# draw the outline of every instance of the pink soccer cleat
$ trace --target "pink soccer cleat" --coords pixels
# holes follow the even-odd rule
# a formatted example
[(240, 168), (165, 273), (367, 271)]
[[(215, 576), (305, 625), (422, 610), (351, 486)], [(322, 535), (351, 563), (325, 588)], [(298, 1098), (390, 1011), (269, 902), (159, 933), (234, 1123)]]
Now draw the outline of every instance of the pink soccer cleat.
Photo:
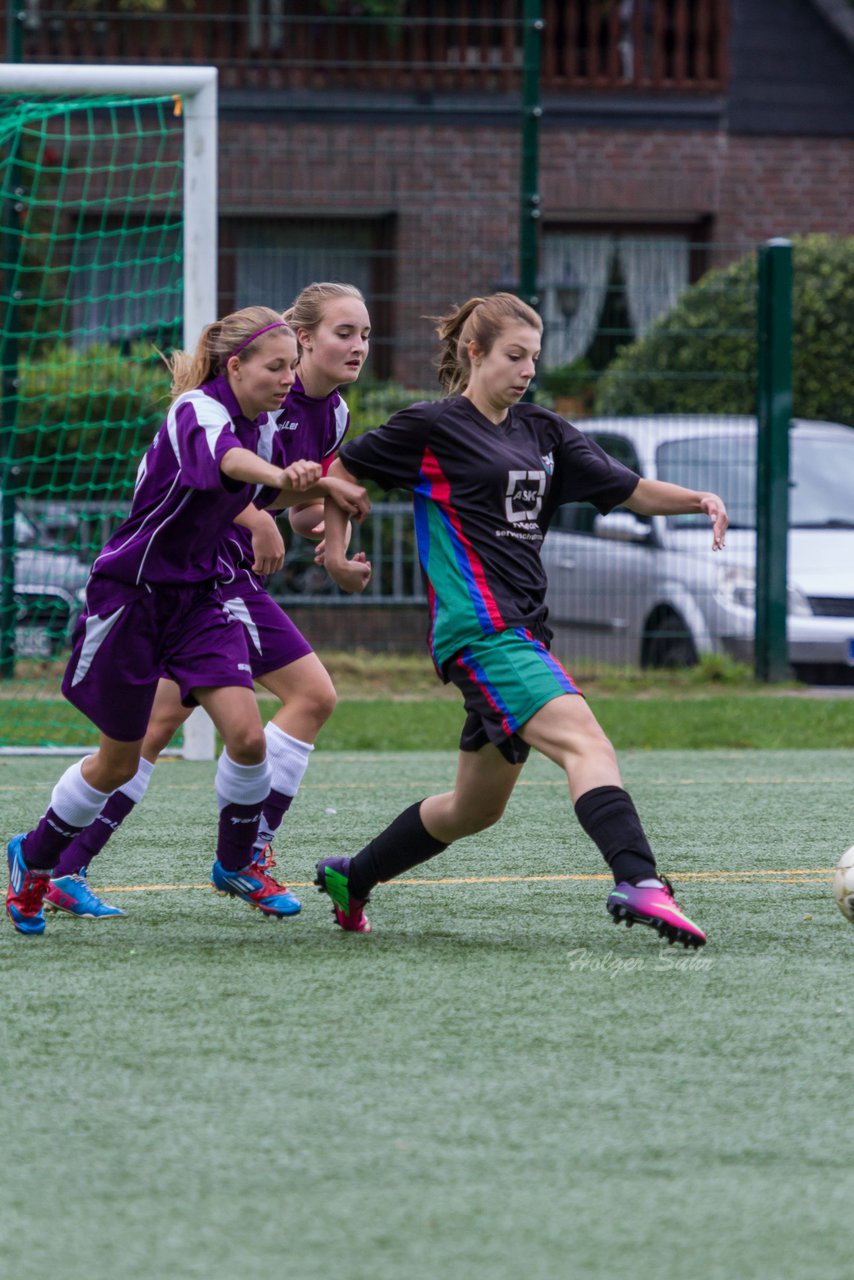
[(607, 908), (616, 924), (623, 920), (630, 927), (636, 922), (655, 928), (669, 943), (682, 942), (686, 948), (699, 948), (706, 943), (706, 936), (700, 928), (685, 916), (674, 899), (672, 886), (666, 878), (659, 876), (660, 886), (641, 887), (625, 882), (618, 883), (608, 896)]

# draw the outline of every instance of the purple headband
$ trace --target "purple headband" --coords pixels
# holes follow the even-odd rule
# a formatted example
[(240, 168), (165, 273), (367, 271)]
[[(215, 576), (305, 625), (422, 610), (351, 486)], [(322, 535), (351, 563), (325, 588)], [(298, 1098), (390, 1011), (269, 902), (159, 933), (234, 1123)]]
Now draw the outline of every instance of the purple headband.
[(290, 330), (290, 326), (287, 322), (279, 321), (267, 325), (251, 334), (242, 344), (229, 353), (227, 360), (241, 351), (249, 345), (258, 337), (264, 333), (277, 327), (284, 327)]

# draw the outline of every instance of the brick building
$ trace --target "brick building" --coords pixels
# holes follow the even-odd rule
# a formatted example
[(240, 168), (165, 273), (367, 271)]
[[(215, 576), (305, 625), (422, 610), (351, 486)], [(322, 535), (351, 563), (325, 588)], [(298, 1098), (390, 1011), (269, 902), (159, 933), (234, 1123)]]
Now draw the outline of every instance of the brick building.
[[(220, 309), (262, 300), (283, 306), (307, 279), (333, 276), (362, 284), (376, 321), (372, 372), (417, 387), (431, 384), (428, 317), (463, 297), (518, 280), (522, 25), (519, 0), (475, 0), (458, 6), (401, 0), (400, 17), (375, 19), (343, 1), (285, 15), (278, 0), (252, 0), (241, 13), (223, 0), (201, 0), (163, 16), (102, 3), (97, 12), (52, 10), (20, 0), (24, 58), (43, 61), (155, 61), (212, 61), (220, 67)], [(815, 231), (851, 234), (854, 203), (854, 10), (843, 0), (543, 0), (540, 151), (540, 290), (547, 327), (544, 365), (567, 364), (585, 354), (608, 323), (639, 334), (706, 268), (746, 251), (768, 237)], [(620, 319), (606, 316), (609, 299), (620, 297)]]

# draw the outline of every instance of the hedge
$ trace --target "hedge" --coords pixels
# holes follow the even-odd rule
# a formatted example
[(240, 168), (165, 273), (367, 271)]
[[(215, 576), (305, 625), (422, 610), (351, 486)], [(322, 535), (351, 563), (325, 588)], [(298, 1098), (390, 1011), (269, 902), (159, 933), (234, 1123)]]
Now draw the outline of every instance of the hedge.
[[(622, 415), (673, 412), (750, 414), (756, 408), (756, 255), (752, 253), (728, 266), (708, 272), (643, 338), (622, 350), (601, 378), (596, 389), (594, 413)], [(851, 354), (854, 349), (854, 239), (813, 235), (793, 238), (793, 415), (854, 424), (854, 380), (851, 376)]]

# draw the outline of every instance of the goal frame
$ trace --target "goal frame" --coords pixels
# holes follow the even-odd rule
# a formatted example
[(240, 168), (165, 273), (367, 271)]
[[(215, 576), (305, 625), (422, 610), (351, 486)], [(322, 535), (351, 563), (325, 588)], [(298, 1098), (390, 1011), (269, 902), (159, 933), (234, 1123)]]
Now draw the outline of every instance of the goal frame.
[[(114, 94), (127, 98), (173, 96), (181, 98), (183, 129), (183, 345), (192, 350), (203, 327), (217, 318), (217, 158), (218, 71), (216, 67), (175, 65), (21, 64), (0, 63), (0, 94), (30, 96), (61, 94), (98, 97)], [(198, 707), (184, 725), (182, 754), (186, 759), (207, 760), (214, 758), (214, 726), (204, 711)], [(0, 754), (80, 754), (90, 748), (8, 748), (0, 748)]]

